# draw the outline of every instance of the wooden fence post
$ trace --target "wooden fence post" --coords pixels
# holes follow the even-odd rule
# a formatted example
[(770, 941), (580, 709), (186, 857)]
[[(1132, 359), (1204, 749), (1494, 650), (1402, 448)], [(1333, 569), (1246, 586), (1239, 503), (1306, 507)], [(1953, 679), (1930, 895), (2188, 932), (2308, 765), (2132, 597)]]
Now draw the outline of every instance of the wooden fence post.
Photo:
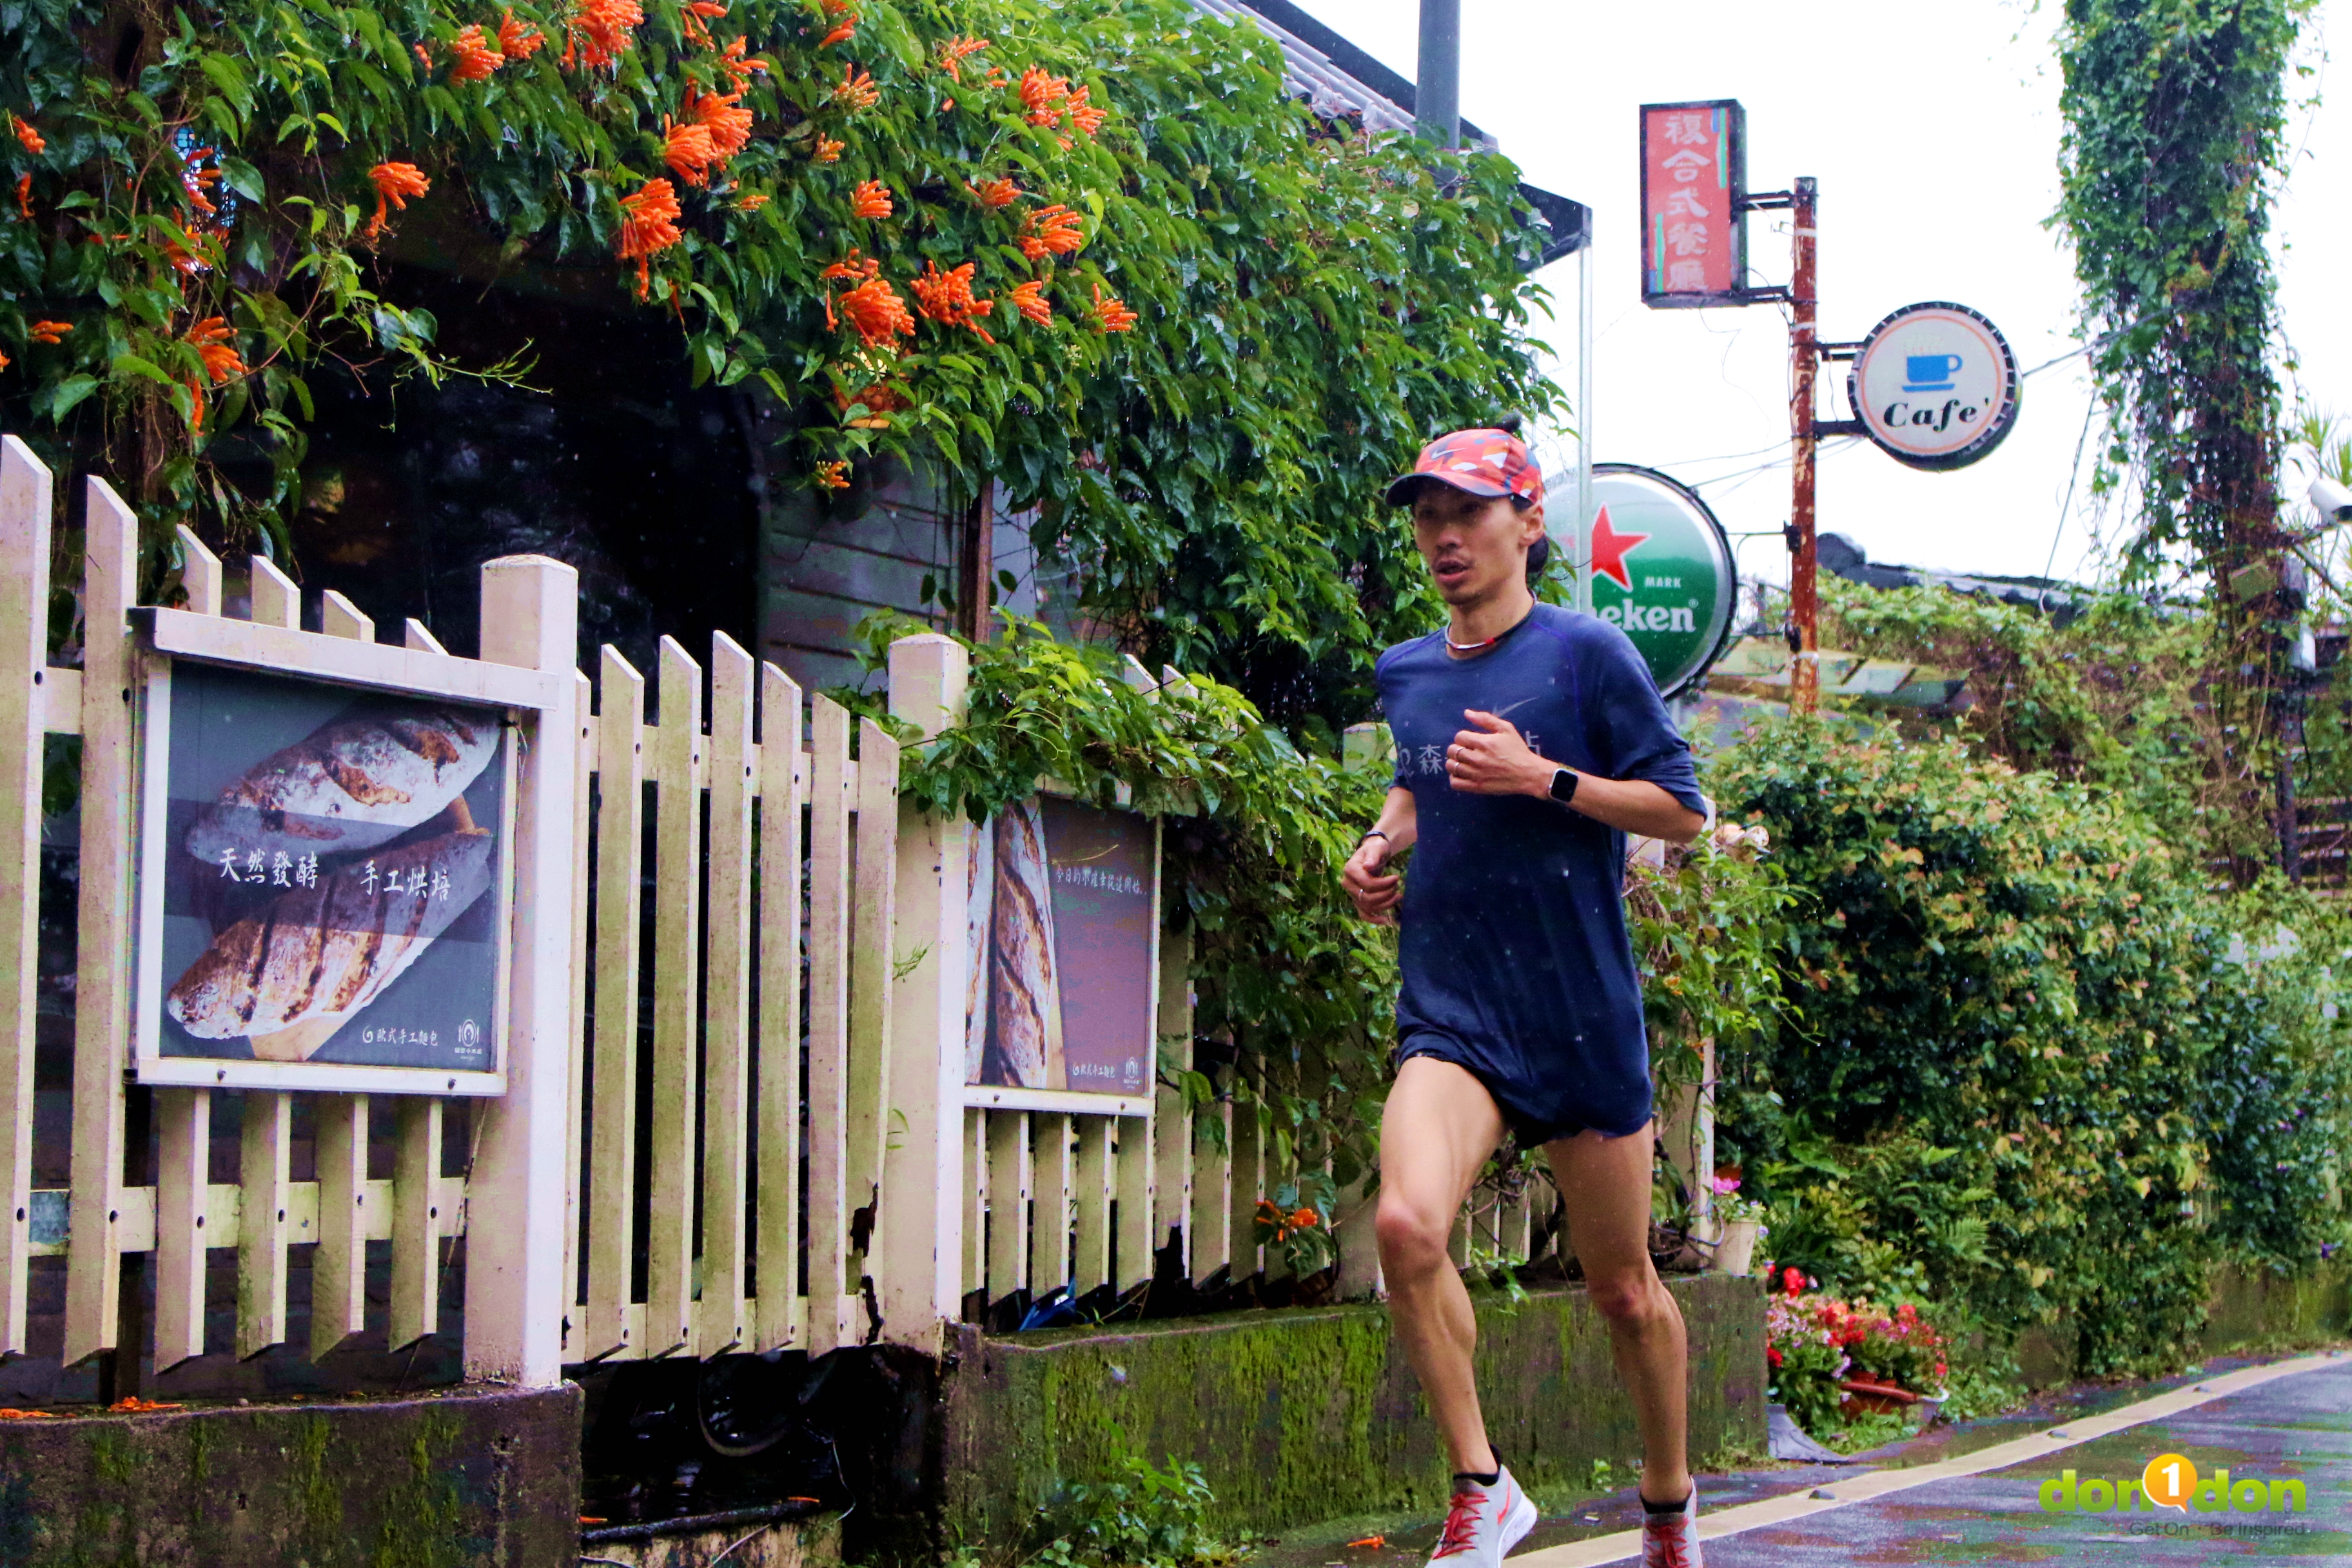
[[(886, 1341), (938, 1354), (943, 1324), (958, 1317), (962, 1289), (966, 1142), (964, 1114), (967, 889), (972, 827), (964, 816), (929, 816), (902, 796), (898, 808), (888, 1084), (895, 1125), (883, 1169), (878, 1278)], [(969, 674), (969, 654), (954, 638), (929, 634), (899, 638), (889, 649), (890, 709), (929, 739), (961, 719)]]
[(577, 571), (545, 556), (518, 556), (489, 562), (482, 570), (480, 642), (482, 659), (563, 675), (560, 702), (526, 725), (515, 835), (506, 1096), (485, 1103), (469, 1190), (496, 1195), (491, 1202), (467, 1205), (465, 1368), (467, 1376), (542, 1388), (561, 1382), (562, 1320), (572, 1302), (571, 1282), (562, 1279), (568, 1149), (566, 1145), (574, 847), (574, 769)]
[(124, 1122), (123, 1074), (130, 1023), (131, 804), (135, 795), (132, 689), (136, 664), (127, 618), (136, 595), (138, 548), (136, 516), (105, 481), (92, 478), (87, 487), (80, 854), (67, 1310), (62, 1360), (69, 1367), (117, 1346)]
[(51, 475), (21, 440), (11, 435), (0, 440), (0, 962), (8, 967), (0, 993), (0, 1179), (5, 1182), (0, 1215), (0, 1356), (26, 1354), (37, 994), (40, 849), (44, 761), (51, 500)]

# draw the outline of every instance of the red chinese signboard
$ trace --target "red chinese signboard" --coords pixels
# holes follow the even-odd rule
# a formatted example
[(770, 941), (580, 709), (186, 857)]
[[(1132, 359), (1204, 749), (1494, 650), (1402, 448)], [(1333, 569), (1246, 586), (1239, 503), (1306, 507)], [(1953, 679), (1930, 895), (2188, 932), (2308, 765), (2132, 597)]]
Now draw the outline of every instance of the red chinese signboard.
[(1643, 247), (1642, 291), (1644, 303), (1659, 309), (1746, 303), (1745, 142), (1743, 108), (1734, 100), (1641, 106)]

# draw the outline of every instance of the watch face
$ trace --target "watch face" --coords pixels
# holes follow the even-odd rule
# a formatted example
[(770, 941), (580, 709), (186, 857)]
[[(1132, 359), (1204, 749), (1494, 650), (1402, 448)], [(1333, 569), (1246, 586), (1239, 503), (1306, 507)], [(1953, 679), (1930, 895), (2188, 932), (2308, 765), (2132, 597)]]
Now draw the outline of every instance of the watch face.
[(1552, 798), (1564, 804), (1571, 799), (1576, 791), (1577, 784), (1577, 775), (1564, 767), (1556, 770), (1549, 786), (1549, 793)]

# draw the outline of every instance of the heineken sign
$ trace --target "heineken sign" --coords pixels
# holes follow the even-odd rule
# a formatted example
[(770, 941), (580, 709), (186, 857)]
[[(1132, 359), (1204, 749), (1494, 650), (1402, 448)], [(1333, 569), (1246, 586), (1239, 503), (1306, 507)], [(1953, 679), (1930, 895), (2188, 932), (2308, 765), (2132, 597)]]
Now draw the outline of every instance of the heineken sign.
[(1670, 698), (1697, 681), (1729, 639), (1739, 589), (1734, 560), (1724, 529), (1695, 492), (1661, 472), (1632, 465), (1599, 463), (1593, 469), (1594, 514), (1586, 555), (1592, 613), (1623, 629), (1642, 654), (1660, 691)]

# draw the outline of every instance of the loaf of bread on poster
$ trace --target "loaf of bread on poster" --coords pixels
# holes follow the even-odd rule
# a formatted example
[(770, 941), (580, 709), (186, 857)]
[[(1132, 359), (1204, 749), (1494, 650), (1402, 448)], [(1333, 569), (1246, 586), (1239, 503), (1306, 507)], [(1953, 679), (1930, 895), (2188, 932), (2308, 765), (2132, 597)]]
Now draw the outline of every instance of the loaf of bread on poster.
[(485, 830), (467, 829), (423, 838), (362, 862), (347, 862), (320, 876), (315, 887), (298, 887), (278, 896), (264, 910), (224, 930), (172, 987), (166, 1010), (189, 1034), (203, 1038), (262, 1037), (298, 1028), (310, 1050), (379, 996), (462, 912), (490, 889), (494, 837)]
[(260, 850), (321, 857), (373, 848), (427, 821), (448, 807), (487, 766), (497, 752), (500, 728), (496, 719), (416, 702), (332, 723), (257, 763), (201, 812), (185, 842), (188, 852), (207, 864)]
[(1042, 813), (1034, 800), (1011, 805), (993, 823), (994, 879), (991, 951), (992, 1042), (1004, 1085), (1066, 1089), (1048, 853)]

